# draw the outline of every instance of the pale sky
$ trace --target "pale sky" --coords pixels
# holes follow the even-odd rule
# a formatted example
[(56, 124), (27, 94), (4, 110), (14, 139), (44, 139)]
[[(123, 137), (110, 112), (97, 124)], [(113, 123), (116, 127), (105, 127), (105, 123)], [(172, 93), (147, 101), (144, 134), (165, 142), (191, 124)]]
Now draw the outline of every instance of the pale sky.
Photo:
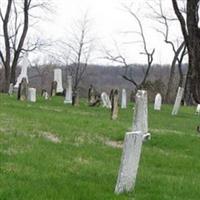
[[(55, 5), (54, 8), (55, 12), (46, 20), (39, 23), (37, 28), (42, 37), (50, 39), (53, 41), (61, 40), (65, 40), (70, 33), (70, 30), (73, 25), (73, 22), (79, 19), (87, 12), (87, 16), (91, 21), (91, 33), (95, 39), (95, 50), (91, 61), (89, 62), (106, 64), (109, 62), (101, 58), (105, 56), (101, 51), (103, 51), (103, 47), (109, 50), (113, 50), (113, 55), (117, 55), (116, 48), (116, 43), (119, 50), (127, 59), (128, 63), (145, 63), (147, 58), (139, 53), (144, 50), (141, 42), (140, 44), (141, 39), (139, 35), (135, 34), (124, 34), (128, 31), (139, 31), (138, 25), (132, 16), (128, 12), (124, 11), (122, 4), (123, 3), (127, 5), (132, 1), (130, 0), (52, 0)], [(147, 42), (147, 46), (149, 50), (155, 49), (154, 63), (163, 64), (171, 62), (172, 56), (172, 52), (170, 46), (165, 44), (163, 37), (153, 29), (159, 25), (152, 21), (150, 14), (152, 11), (145, 2), (149, 3), (156, 0), (132, 0), (134, 2), (133, 7), (134, 12), (141, 18)], [(176, 39), (177, 35), (181, 36), (179, 24), (178, 23), (170, 29), (171, 38)], [(168, 14), (171, 6), (171, 0), (161, 0), (166, 3), (166, 11)], [(56, 41), (52, 44), (56, 46)]]

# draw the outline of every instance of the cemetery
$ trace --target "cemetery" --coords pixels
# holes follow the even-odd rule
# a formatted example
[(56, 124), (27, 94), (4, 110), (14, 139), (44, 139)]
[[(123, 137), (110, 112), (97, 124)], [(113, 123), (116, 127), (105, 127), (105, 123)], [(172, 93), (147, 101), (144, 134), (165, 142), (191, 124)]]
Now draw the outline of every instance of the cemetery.
[(132, 0), (124, 2), (108, 0), (79, 0), (75, 1), (35, 0), (3, 0), (0, 4), (0, 188), (0, 200), (200, 200), (200, 47), (200, 30), (199, 26), (200, 0), (157, 0), (153, 1), (143, 0)]

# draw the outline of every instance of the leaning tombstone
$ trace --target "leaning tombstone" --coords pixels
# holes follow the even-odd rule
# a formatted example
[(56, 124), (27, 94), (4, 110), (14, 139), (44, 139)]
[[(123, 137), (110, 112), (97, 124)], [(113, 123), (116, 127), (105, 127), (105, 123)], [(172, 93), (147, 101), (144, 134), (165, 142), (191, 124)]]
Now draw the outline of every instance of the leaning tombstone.
[(60, 69), (54, 69), (54, 81), (58, 82), (57, 83), (57, 86), (56, 93), (61, 94), (63, 93), (62, 78), (62, 70)]
[[(147, 115), (147, 95), (146, 91), (138, 91), (136, 95), (136, 108), (134, 113), (134, 117), (132, 129), (132, 132), (128, 132), (126, 133), (124, 142), (123, 151), (121, 159), (121, 164), (119, 169), (117, 183), (115, 189), (115, 193), (118, 194), (126, 192), (129, 192), (133, 190), (136, 182), (137, 173), (142, 149), (142, 145), (144, 136), (147, 132), (146, 132), (148, 128)], [(145, 123), (141, 122), (145, 120)]]
[(32, 102), (36, 102), (36, 88), (29, 88), (28, 91), (28, 99), (27, 97), (28, 101)]
[(51, 85), (51, 96), (55, 96), (57, 91), (57, 82), (55, 81), (53, 81)]
[(114, 90), (113, 91), (112, 95), (111, 100), (112, 98), (111, 107), (112, 105), (111, 110), (111, 118), (112, 120), (116, 120), (118, 117), (118, 104), (119, 94), (118, 89), (116, 89)]
[(184, 88), (180, 87), (179, 86), (178, 90), (175, 102), (173, 107), (172, 114), (173, 115), (177, 115), (181, 104), (181, 101), (183, 96), (184, 90)]
[(65, 104), (69, 103), (72, 104), (72, 76), (68, 76), (67, 79), (68, 83), (65, 94), (65, 98), (64, 102)]
[(154, 110), (156, 110), (160, 111), (161, 109), (162, 102), (162, 98), (160, 93), (158, 93), (155, 98), (154, 105)]
[(22, 80), (20, 84), (19, 83), (18, 94), (18, 100), (22, 101), (27, 100), (28, 92), (28, 86), (26, 78), (22, 78)]
[(127, 99), (126, 90), (124, 89), (122, 89), (122, 93), (121, 104), (121, 108), (123, 109), (127, 108)]
[(101, 100), (103, 104), (103, 108), (104, 107), (111, 109), (112, 105), (111, 107), (111, 102), (108, 95), (106, 94), (108, 93), (103, 92), (101, 95)]
[(14, 90), (14, 86), (13, 83), (10, 83), (9, 88), (8, 94), (11, 96), (12, 95)]

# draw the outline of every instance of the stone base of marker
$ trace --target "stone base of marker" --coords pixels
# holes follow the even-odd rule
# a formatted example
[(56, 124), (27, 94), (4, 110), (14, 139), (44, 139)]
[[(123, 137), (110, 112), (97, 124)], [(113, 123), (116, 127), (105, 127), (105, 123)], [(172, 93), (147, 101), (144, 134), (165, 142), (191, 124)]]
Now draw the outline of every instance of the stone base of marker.
[(121, 163), (118, 175), (117, 183), (115, 189), (115, 193), (118, 194), (125, 192), (129, 192), (133, 190), (136, 180), (137, 173), (139, 165), (140, 158), (142, 147), (143, 137), (143, 133), (139, 132), (127, 132), (125, 136), (123, 151), (121, 161)]
[(111, 109), (111, 118), (112, 120), (116, 120), (118, 117), (118, 109), (119, 111), (118, 105), (119, 93), (117, 89), (113, 90), (113, 91), (110, 98), (111, 98), (111, 104), (112, 108)]
[(28, 96), (27, 100), (31, 102), (36, 102), (36, 89), (34, 88), (29, 88), (28, 91)]
[(22, 78), (22, 80), (20, 84), (19, 85), (18, 91), (18, 95), (17, 99), (21, 101), (23, 101), (27, 100), (28, 92), (28, 84), (26, 78)]

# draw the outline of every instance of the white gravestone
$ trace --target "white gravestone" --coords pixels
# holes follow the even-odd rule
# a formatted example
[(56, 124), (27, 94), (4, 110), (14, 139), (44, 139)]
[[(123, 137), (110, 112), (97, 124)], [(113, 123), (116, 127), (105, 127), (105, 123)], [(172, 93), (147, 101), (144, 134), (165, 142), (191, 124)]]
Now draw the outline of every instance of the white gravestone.
[(158, 93), (155, 98), (154, 106), (154, 110), (159, 110), (160, 112), (162, 103), (162, 98), (160, 93)]
[(9, 88), (8, 94), (11, 96), (13, 94), (14, 88), (13, 83), (10, 83)]
[(56, 92), (58, 93), (62, 93), (63, 92), (62, 79), (62, 70), (60, 69), (54, 69), (54, 81), (58, 82), (57, 83), (57, 88)]
[[(126, 133), (124, 143), (123, 151), (121, 161), (121, 163), (118, 175), (117, 183), (115, 189), (115, 193), (118, 194), (125, 192), (128, 192), (134, 189), (134, 186), (136, 181), (137, 173), (139, 165), (140, 158), (142, 147), (143, 140), (145, 133), (147, 133), (148, 126), (147, 122), (144, 124), (140, 122), (147, 120), (147, 95), (146, 91), (141, 90), (143, 91), (138, 91), (136, 95), (136, 106), (134, 114), (135, 118), (133, 122), (132, 132), (130, 132)], [(140, 117), (145, 117), (143, 118)]]
[(108, 95), (104, 92), (101, 94), (101, 99), (103, 103), (103, 107), (105, 107), (111, 109), (111, 102)]
[(121, 104), (121, 108), (123, 109), (127, 108), (127, 99), (126, 90), (124, 89), (122, 89), (122, 93)]
[(36, 89), (34, 88), (29, 88), (28, 91), (28, 101), (32, 102), (36, 102)]
[(183, 98), (184, 88), (180, 87), (179, 86), (176, 98), (172, 112), (172, 115), (177, 115), (181, 104), (182, 96)]
[(196, 110), (196, 114), (199, 115), (200, 115), (200, 104), (198, 104)]
[(21, 72), (17, 79), (17, 81), (14, 87), (15, 88), (19, 88), (19, 84), (21, 83), (22, 79), (22, 78), (26, 78), (27, 83), (28, 83), (28, 79), (27, 70), (30, 64), (28, 59), (28, 55), (26, 53), (23, 58), (23, 60), (21, 64)]
[(49, 99), (49, 95), (47, 91), (45, 91), (43, 95), (45, 100), (48, 100)]
[(72, 101), (72, 76), (68, 76), (67, 78), (68, 84), (66, 90), (65, 98), (64, 103), (67, 103), (65, 104), (70, 103), (71, 105)]

